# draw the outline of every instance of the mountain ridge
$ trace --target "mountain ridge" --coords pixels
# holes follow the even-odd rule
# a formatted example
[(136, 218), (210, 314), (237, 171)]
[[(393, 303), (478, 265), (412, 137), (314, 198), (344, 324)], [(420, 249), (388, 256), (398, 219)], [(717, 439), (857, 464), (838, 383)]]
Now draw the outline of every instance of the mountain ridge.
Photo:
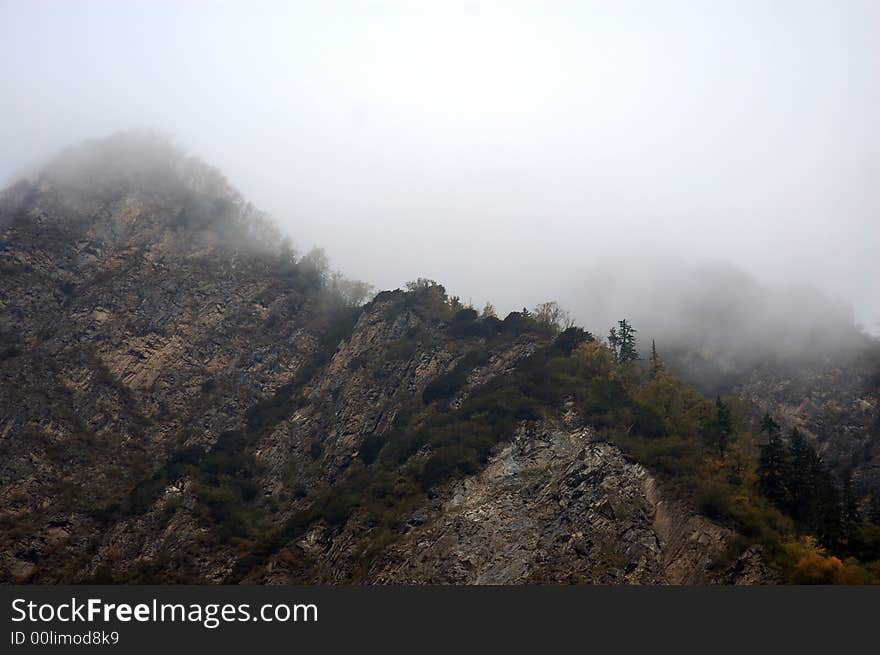
[[(68, 151), (36, 177), (13, 185), (0, 199), (0, 334), (3, 338), (0, 417), (3, 582), (436, 582), (767, 583), (782, 579), (771, 544), (796, 530), (757, 494), (738, 500), (754, 483), (734, 478), (735, 469), (755, 460), (752, 435), (743, 427), (720, 457), (703, 445), (704, 424), (714, 416), (713, 404), (668, 375), (609, 360), (610, 351), (591, 334), (518, 311), (503, 319), (465, 307), (435, 282), (420, 279), (404, 290), (384, 291), (362, 305), (365, 288), (332, 273), (320, 251), (297, 256), (266, 217), (241, 198), (217, 171), (180, 154), (171, 144), (148, 135), (123, 135)], [(474, 488), (490, 499), (510, 498), (487, 511), (498, 530), (481, 533)], [(507, 534), (519, 553), (491, 563), (489, 533)], [(698, 516), (711, 491), (714, 517)], [(520, 516), (541, 516), (537, 528), (520, 525)]]

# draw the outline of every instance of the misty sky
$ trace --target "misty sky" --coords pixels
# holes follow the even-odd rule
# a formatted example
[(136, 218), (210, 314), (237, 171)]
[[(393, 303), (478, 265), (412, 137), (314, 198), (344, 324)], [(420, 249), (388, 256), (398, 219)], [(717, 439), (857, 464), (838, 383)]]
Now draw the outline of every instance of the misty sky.
[(336, 266), (381, 288), (394, 288), (417, 276), (436, 278), (466, 301), (492, 300), (501, 311), (577, 294), (579, 275), (608, 263), (632, 278), (656, 273), (655, 264), (640, 272), (639, 257), (685, 265), (725, 259), (774, 284), (805, 280), (853, 301), (858, 320), (875, 330), (880, 323), (880, 2), (477, 2), (243, 2), (237, 3), (0, 1), (0, 178), (5, 186), (17, 173), (71, 143), (133, 127), (153, 127), (173, 134), (184, 148), (219, 167), (255, 204), (271, 213), (302, 249), (322, 244)]

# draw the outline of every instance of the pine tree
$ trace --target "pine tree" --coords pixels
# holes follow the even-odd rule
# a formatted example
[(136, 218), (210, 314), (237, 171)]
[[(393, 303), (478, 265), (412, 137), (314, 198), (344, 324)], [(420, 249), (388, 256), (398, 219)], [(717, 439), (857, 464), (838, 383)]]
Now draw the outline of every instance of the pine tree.
[(636, 346), (637, 341), (635, 335), (638, 332), (630, 325), (626, 319), (618, 321), (618, 328), (611, 327), (608, 340), (610, 346), (618, 362), (622, 364), (640, 359)]
[(835, 547), (843, 536), (844, 526), (843, 510), (840, 500), (840, 494), (834, 481), (834, 477), (825, 465), (819, 459), (820, 467), (816, 474), (816, 491), (812, 517), (810, 524), (822, 544), (830, 548)]
[(768, 443), (762, 447), (758, 467), (759, 486), (761, 493), (777, 507), (793, 518), (798, 523), (801, 530), (814, 535), (823, 546), (830, 548), (839, 546), (841, 538), (852, 535), (858, 528), (859, 514), (857, 500), (848, 477), (844, 480), (843, 499), (831, 472), (813, 447), (798, 429), (792, 430), (787, 448), (780, 436), (780, 426), (766, 413), (761, 422), (761, 430), (769, 435)]
[(841, 536), (842, 513), (840, 502), (840, 495), (831, 473), (822, 461), (818, 454), (798, 429), (793, 429), (790, 439), (789, 454), (786, 477), (787, 481), (786, 485), (790, 492), (788, 507), (788, 514), (814, 534), (824, 546), (833, 546)]
[(652, 338), (651, 359), (651, 377), (654, 379), (661, 375), (665, 370), (665, 368), (662, 360), (659, 356), (657, 352), (655, 340)]
[(619, 357), (618, 350), (619, 352), (620, 340), (616, 328), (612, 327), (609, 332), (608, 342), (611, 350), (615, 358), (615, 360), (619, 361)]
[(786, 485), (790, 492), (789, 499), (788, 513), (796, 519), (801, 521), (805, 520), (808, 509), (810, 488), (812, 483), (810, 476), (814, 468), (809, 445), (796, 427), (790, 435), (788, 464), (786, 474)]
[(840, 500), (840, 494), (830, 471), (817, 456), (816, 460), (819, 465), (813, 476), (815, 483), (813, 500), (808, 524), (813, 530), (821, 543), (828, 547), (834, 547), (843, 535), (843, 513)]
[(703, 433), (704, 439), (708, 447), (716, 449), (722, 458), (725, 454), (728, 446), (733, 434), (733, 423), (732, 414), (728, 406), (717, 396), (716, 401), (715, 410), (703, 426)]
[(789, 469), (787, 459), (786, 448), (780, 437), (780, 426), (766, 413), (761, 423), (761, 432), (768, 432), (769, 440), (761, 449), (757, 472), (759, 477), (759, 488), (762, 494), (775, 506), (780, 509), (785, 510), (789, 504), (789, 494), (786, 484), (786, 475)]

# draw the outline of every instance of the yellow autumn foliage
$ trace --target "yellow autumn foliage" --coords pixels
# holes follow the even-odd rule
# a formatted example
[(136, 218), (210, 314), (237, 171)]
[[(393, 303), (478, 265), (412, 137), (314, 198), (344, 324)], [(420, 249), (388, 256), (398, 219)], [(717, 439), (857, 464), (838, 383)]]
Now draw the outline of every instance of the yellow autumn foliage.
[(791, 563), (789, 582), (796, 584), (875, 584), (877, 581), (872, 574), (855, 560), (851, 559), (844, 561), (833, 555), (829, 555), (827, 550), (821, 547), (813, 536), (807, 536), (798, 540), (789, 542), (783, 545), (783, 551)]

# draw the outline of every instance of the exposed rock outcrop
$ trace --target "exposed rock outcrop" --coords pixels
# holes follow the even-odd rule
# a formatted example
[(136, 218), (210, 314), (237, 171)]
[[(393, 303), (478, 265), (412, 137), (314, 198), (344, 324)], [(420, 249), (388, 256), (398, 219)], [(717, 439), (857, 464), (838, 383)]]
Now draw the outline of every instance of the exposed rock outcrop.
[[(406, 534), (386, 550), (365, 576), (370, 581), (386, 584), (510, 584), (533, 583), (654, 584), (706, 584), (720, 581), (731, 582), (770, 583), (776, 576), (754, 552), (727, 571), (713, 570), (713, 563), (727, 548), (736, 534), (695, 514), (686, 505), (663, 496), (657, 482), (641, 465), (628, 459), (615, 445), (596, 440), (591, 428), (543, 424), (522, 428), (511, 442), (502, 447), (481, 473), (450, 485), (410, 517)], [(307, 538), (309, 548), (323, 548), (332, 559), (332, 576), (351, 570), (358, 551), (354, 535), (346, 533), (330, 538), (314, 533)]]

